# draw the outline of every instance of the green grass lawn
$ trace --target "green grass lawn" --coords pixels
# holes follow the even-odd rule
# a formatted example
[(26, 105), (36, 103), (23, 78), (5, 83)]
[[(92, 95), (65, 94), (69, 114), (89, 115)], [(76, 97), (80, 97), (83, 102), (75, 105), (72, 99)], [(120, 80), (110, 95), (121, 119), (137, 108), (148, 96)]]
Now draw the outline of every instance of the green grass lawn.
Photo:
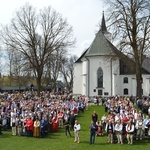
[[(91, 120), (91, 116), (94, 110), (96, 111), (100, 119), (104, 112), (104, 108), (101, 106), (92, 106), (83, 114), (80, 113), (78, 117), (77, 118), (79, 122), (81, 125), (81, 140), (80, 144), (74, 143), (74, 138), (67, 138), (65, 135), (64, 129), (61, 129), (56, 133), (49, 134), (49, 136), (45, 138), (40, 138), (42, 139), (31, 137), (33, 138), (26, 137), (12, 136), (10, 131), (4, 132), (3, 131), (3, 135), (0, 136), (0, 150), (77, 150), (126, 150), (142, 150), (140, 149), (149, 150), (150, 148), (150, 143), (147, 142), (147, 140), (139, 141), (134, 141), (132, 146), (128, 145), (127, 142), (123, 145), (113, 144), (108, 144), (106, 135), (102, 137), (96, 137), (96, 140), (94, 145), (89, 145), (89, 127)], [(73, 132), (71, 132), (73, 136)]]

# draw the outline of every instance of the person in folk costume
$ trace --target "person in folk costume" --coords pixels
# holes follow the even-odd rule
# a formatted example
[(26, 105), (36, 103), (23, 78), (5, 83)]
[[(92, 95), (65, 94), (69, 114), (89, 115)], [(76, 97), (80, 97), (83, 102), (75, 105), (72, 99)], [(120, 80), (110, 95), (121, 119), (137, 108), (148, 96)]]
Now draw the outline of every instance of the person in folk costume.
[(142, 117), (139, 117), (136, 122), (136, 123), (135, 127), (137, 131), (136, 135), (136, 139), (137, 141), (139, 136), (141, 141), (144, 133), (144, 129), (145, 129)]
[(97, 127), (97, 130), (96, 135), (98, 136), (102, 136), (103, 134), (102, 128), (103, 129), (101, 121), (97, 121), (96, 123)]
[(122, 119), (123, 123), (125, 124), (129, 121), (129, 117), (128, 119), (127, 115), (124, 114), (123, 118)]
[(80, 131), (81, 127), (77, 120), (75, 120), (74, 131), (75, 138), (74, 142), (80, 143)]
[(60, 109), (60, 111), (57, 116), (58, 120), (59, 127), (63, 127), (63, 118), (64, 116), (62, 111)]
[(102, 127), (104, 130), (106, 126), (107, 118), (105, 114), (104, 114), (101, 119), (102, 123)]
[(115, 131), (117, 138), (118, 144), (123, 144), (122, 133), (123, 129), (123, 125), (119, 119), (115, 125)]
[(70, 119), (70, 111), (68, 110), (64, 112), (64, 121), (67, 120), (69, 121)]
[(21, 117), (18, 117), (17, 120), (16, 124), (19, 137), (21, 135), (23, 126), (23, 120), (22, 122)]
[(27, 117), (26, 116), (23, 120), (23, 135), (27, 136), (27, 126), (26, 125), (27, 121)]
[(18, 134), (16, 132), (16, 116), (14, 114), (11, 119), (12, 132), (12, 135), (16, 136), (14, 135)]
[(54, 132), (58, 131), (58, 119), (56, 114), (55, 113), (52, 120), (53, 124), (52, 122), (53, 130)]
[(127, 140), (129, 145), (130, 143), (132, 146), (133, 142), (133, 138), (135, 127), (132, 121), (128, 121), (126, 127), (127, 136), (126, 134)]
[(32, 137), (33, 135), (33, 121), (29, 115), (27, 118), (26, 124), (27, 130), (27, 136)]
[(112, 120), (109, 120), (107, 124), (106, 123), (106, 127), (105, 130), (108, 136), (108, 143), (111, 143), (109, 142), (113, 143), (113, 139), (114, 129), (114, 123), (113, 125)]
[(34, 122), (34, 127), (33, 136), (35, 137), (39, 137), (40, 135), (40, 122), (37, 116), (36, 119)]
[(79, 115), (78, 114), (78, 110), (76, 105), (75, 104), (73, 111), (75, 116)]

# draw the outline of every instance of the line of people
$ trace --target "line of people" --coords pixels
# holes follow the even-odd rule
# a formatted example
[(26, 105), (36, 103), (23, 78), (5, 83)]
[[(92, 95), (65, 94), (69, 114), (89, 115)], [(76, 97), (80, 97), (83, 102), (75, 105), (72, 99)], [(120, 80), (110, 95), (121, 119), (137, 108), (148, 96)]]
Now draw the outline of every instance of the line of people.
[[(95, 111), (94, 113), (93, 111), (92, 118), (93, 123), (90, 123), (95, 125), (96, 131), (94, 129), (93, 131), (90, 125), (90, 129), (92, 131), (90, 132), (95, 131), (95, 134), (93, 135), (102, 136), (104, 131), (106, 132), (108, 139), (108, 143), (115, 143), (122, 144), (126, 143), (126, 139), (128, 144), (132, 145), (134, 140), (143, 140), (143, 138), (148, 138), (149, 142), (150, 140), (150, 118), (147, 114), (145, 118), (145, 116), (140, 109), (139, 112), (135, 107), (133, 101), (126, 97), (116, 96), (117, 97), (112, 97), (105, 101), (104, 104), (105, 108), (105, 112), (108, 112), (108, 116), (105, 115), (105, 114), (100, 118), (102, 119), (98, 120), (98, 116)], [(94, 144), (94, 140), (90, 140), (90, 143)], [(90, 134), (90, 139), (92, 139), (92, 134)], [(150, 101), (149, 104), (150, 106)]]

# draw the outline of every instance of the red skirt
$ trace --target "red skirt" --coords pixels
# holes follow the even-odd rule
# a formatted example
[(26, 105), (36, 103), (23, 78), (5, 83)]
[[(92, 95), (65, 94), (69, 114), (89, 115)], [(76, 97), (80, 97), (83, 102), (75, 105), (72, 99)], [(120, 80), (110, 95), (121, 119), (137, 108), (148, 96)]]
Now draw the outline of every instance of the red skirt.
[(56, 132), (58, 131), (58, 123), (53, 123), (52, 127), (53, 125), (53, 131)]

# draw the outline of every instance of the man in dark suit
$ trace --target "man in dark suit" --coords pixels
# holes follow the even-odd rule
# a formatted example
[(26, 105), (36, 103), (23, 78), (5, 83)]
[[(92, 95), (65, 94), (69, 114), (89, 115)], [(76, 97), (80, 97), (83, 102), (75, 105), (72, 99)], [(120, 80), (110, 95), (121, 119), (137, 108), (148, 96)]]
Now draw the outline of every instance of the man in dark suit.
[(42, 120), (40, 122), (40, 138), (41, 138), (45, 136), (45, 130), (46, 122), (44, 117), (42, 117)]
[(92, 120), (89, 128), (90, 132), (90, 144), (94, 144), (95, 142), (95, 138), (96, 132), (98, 128), (96, 124), (95, 124), (93, 120)]
[(69, 121), (71, 126), (70, 129), (70, 130), (74, 130), (74, 126), (76, 118), (75, 120), (75, 116), (73, 111), (72, 111), (69, 117)]

